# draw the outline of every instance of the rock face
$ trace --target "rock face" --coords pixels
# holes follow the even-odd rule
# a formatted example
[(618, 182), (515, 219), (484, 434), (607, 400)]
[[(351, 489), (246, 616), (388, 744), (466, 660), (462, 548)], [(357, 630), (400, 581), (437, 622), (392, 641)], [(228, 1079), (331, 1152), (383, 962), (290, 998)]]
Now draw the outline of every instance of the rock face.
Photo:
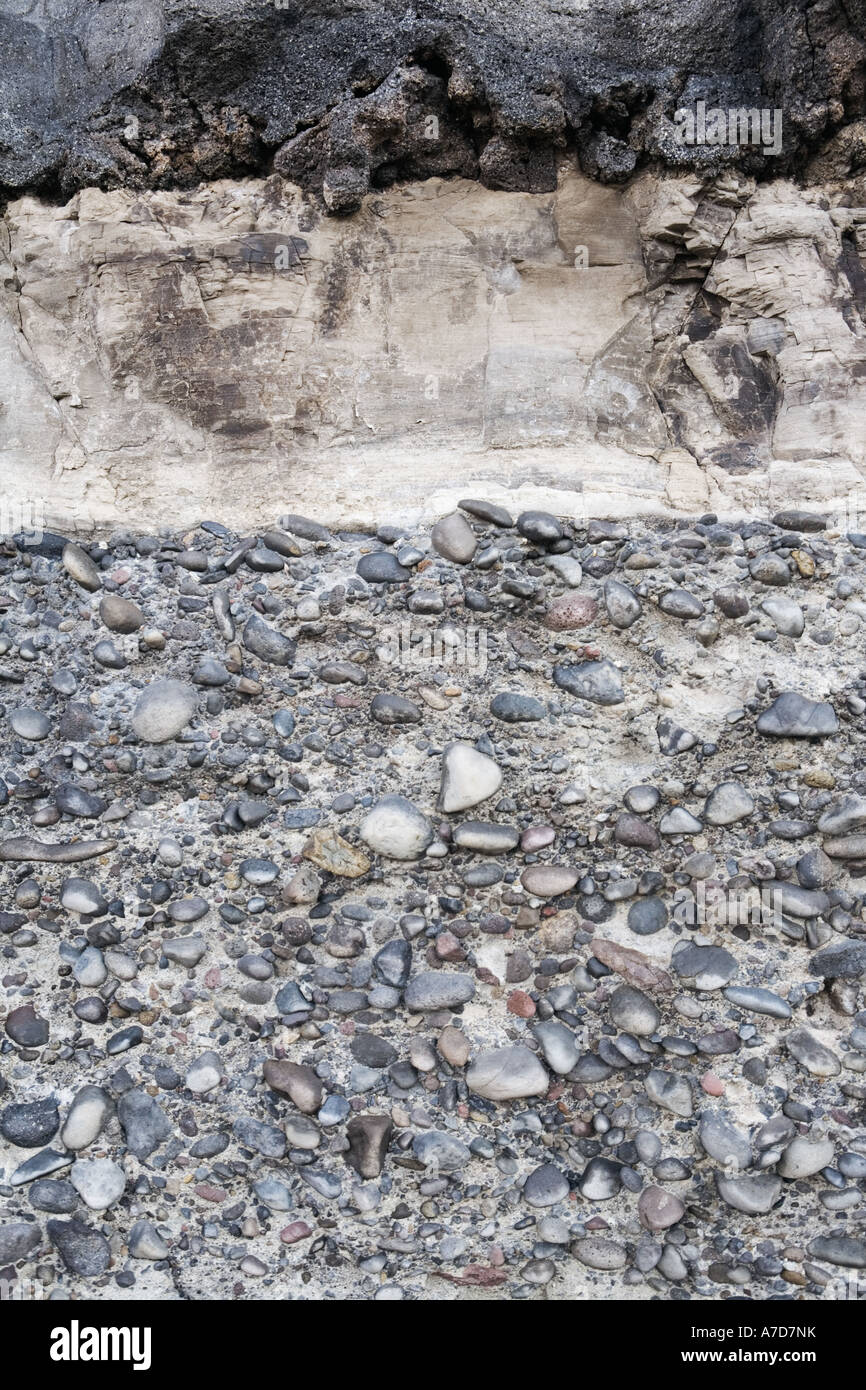
[(465, 1), (327, 0), (4, 0), (0, 35), (0, 861), (10, 865), (0, 906), (0, 1262), (42, 1279), (45, 1259), (73, 1301), (132, 1288), (160, 1298), (421, 1299), (505, 1285), (503, 1297), (682, 1299), (824, 1299), (833, 1270), (866, 1268), (861, 1216), (866, 1192), (866, 670), (866, 0), (688, 0), (639, 12), (631, 0)]
[[(299, 490), (306, 511), (333, 523), (451, 512), (468, 489), (511, 507), (543, 506), (559, 515), (621, 518), (635, 511), (737, 514), (796, 505), (824, 509), (846, 524), (866, 458), (861, 420), (866, 404), (866, 333), (857, 307), (864, 243), (856, 210), (866, 199), (857, 182), (815, 165), (815, 186), (799, 187), (777, 175), (757, 184), (748, 170), (634, 173), (622, 187), (595, 183), (563, 160), (563, 172), (541, 192), (492, 191), (462, 177), (433, 179), (375, 195), (381, 213), (330, 219), (295, 186), (276, 176), (146, 191), (84, 187), (60, 207), (27, 196), (9, 204), (1, 248), (0, 338), (7, 367), (1, 387), (0, 467), (15, 498), (45, 497), (49, 520), (68, 532), (103, 523), (187, 525), (208, 514), (232, 518), (238, 527), (274, 520), (274, 500)], [(292, 662), (289, 638), (261, 659)], [(375, 554), (402, 581), (410, 574), (386, 551)], [(33, 24), (16, 23), (31, 45), (43, 42)], [(246, 633), (248, 643), (271, 624), (259, 618)], [(364, 275), (342, 272), (363, 257)], [(195, 390), (189, 389), (189, 358), (196, 361)], [(50, 148), (64, 161), (62, 134)]]
[(0, 179), (11, 190), (57, 182), (67, 191), (97, 181), (158, 188), (274, 168), (320, 193), (334, 212), (353, 210), (372, 183), (377, 189), (398, 177), (463, 174), (493, 187), (542, 191), (551, 188), (562, 149), (575, 148), (584, 167), (603, 180), (619, 180), (648, 158), (676, 165), (720, 164), (724, 152), (707, 144), (691, 149), (676, 140), (675, 111), (695, 92), (704, 74), (714, 74), (710, 96), (726, 107), (755, 106), (756, 93), (770, 89), (786, 120), (778, 148), (750, 154), (756, 170), (778, 161), (788, 171), (803, 150), (829, 141), (829, 158), (847, 149), (844, 130), (833, 138), (852, 100), (846, 88), (863, 57), (864, 19), (860, 6), (830, 3), (822, 10), (820, 47), (804, 1), (762, 0), (748, 8), (699, 0), (653, 12), (651, 27), (637, 24), (623, 0), (601, 0), (580, 12), (545, 1), (529, 9), (510, 0), (452, 8), (436, 2), (416, 13), (393, 0), (367, 0), (359, 6), (292, 6), (267, 0), (225, 0), (203, 6), (190, 0), (148, 0), (132, 11), (110, 5), (95, 26), (89, 0), (55, 0), (37, 8), (16, 0), (0, 21), (0, 43), (17, 61), (7, 64), (0, 93), (7, 120)]

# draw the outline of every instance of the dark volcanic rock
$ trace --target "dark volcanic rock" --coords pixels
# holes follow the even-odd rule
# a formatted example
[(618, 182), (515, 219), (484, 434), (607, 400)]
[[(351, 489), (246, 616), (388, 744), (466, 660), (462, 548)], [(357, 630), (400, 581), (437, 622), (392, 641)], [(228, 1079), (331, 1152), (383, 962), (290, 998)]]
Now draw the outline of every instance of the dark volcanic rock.
[[(6, 5), (0, 21), (0, 45), (7, 58), (0, 81), (0, 108), (5, 112), (0, 179), (9, 191), (58, 186), (66, 196), (90, 184), (160, 187), (271, 170), (322, 194), (332, 212), (351, 212), (368, 189), (401, 177), (460, 176), (480, 179), (490, 187), (539, 192), (555, 188), (557, 159), (564, 145), (577, 149), (584, 172), (603, 181), (619, 181), (650, 158), (670, 165), (719, 167), (731, 157), (726, 147), (682, 144), (672, 120), (675, 111), (702, 98), (726, 107), (776, 106), (785, 110), (782, 151), (744, 150), (751, 167), (789, 173), (800, 153), (830, 136), (843, 111), (856, 111), (857, 72), (863, 58), (864, 17), (861, 5), (831, 0), (821, 13), (821, 56), (806, 0), (757, 0), (753, 6), (697, 0), (652, 11), (652, 24), (636, 24), (624, 0), (600, 0), (579, 13), (547, 3), (528, 8), (510, 0), (458, 11), (439, 0), (417, 11), (390, 0), (367, 0), (360, 6), (275, 5), (272, 0), (221, 0), (220, 5), (161, 0), (135, 7), (102, 4), (95, 31), (92, 0), (56, 0), (36, 13), (28, 4)], [(250, 263), (267, 258), (268, 246), (247, 249)], [(435, 139), (423, 117), (436, 116)]]
[(50, 1220), (47, 1224), (48, 1234), (53, 1244), (59, 1252), (65, 1266), (72, 1273), (87, 1277), (94, 1277), (103, 1273), (108, 1267), (112, 1256), (108, 1241), (101, 1233), (77, 1218), (67, 1222)]
[(49, 1143), (59, 1128), (59, 1117), (56, 1098), (51, 1097), (43, 1100), (6, 1106), (0, 1113), (0, 1132), (7, 1141), (21, 1148), (40, 1148)]

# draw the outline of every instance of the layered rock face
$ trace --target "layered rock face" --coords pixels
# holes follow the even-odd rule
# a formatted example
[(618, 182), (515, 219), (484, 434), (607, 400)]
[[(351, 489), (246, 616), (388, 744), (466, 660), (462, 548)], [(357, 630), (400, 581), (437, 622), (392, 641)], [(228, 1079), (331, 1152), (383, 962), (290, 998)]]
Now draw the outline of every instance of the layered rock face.
[[(644, 163), (718, 165), (725, 157), (719, 149), (684, 150), (674, 134), (675, 110), (702, 99), (728, 107), (777, 107), (784, 115), (783, 172), (788, 174), (831, 140), (834, 158), (856, 167), (858, 137), (846, 128), (863, 116), (864, 1), (702, 0), (635, 6), (621, 0), (524, 5), (514, 1), (406, 4), (392, 0), (142, 0), (134, 6), (122, 0), (3, 0), (0, 39), (9, 59), (0, 82), (0, 181), (13, 191), (45, 187), (67, 194), (88, 185), (160, 188), (276, 169), (318, 192), (338, 211), (356, 206), (367, 187), (438, 175), (477, 177), (494, 189), (553, 191), (558, 151), (573, 147), (587, 172), (608, 181), (625, 179)], [(748, 157), (755, 170), (772, 167), (772, 159), (756, 150)]]
[(250, 526), (292, 508), (295, 496), (329, 523), (371, 524), (384, 504), (402, 520), (444, 513), (475, 479), (512, 507), (543, 505), (570, 517), (713, 510), (724, 516), (816, 504), (844, 523), (861, 509), (863, 313), (864, 14), (860, 5), (694, 3), (633, 11), (620, 0), (570, 6), (353, 5), (226, 0), (88, 4), (81, 0), (6, 0), (0, 22), (8, 62), (0, 81), (0, 194), (5, 195), (0, 332), (10, 369), (0, 390), (0, 452), (5, 498), (42, 505), (48, 524), (83, 533), (116, 520), (187, 525), (211, 512)]
[(10, 369), (1, 388), (0, 461), (12, 488), (48, 499), (49, 521), (79, 531), (114, 520), (189, 524), (209, 513), (253, 525), (299, 507), (330, 522), (370, 522), (383, 511), (402, 518), (443, 513), (476, 481), (509, 505), (546, 505), (564, 515), (614, 517), (631, 511), (739, 514), (808, 505), (840, 518), (861, 510), (866, 363), (863, 219), (843, 183), (803, 189), (788, 179), (757, 183), (740, 173), (635, 176), (624, 188), (603, 187), (563, 163), (555, 193), (496, 193), (468, 180), (428, 180), (369, 197), (351, 218), (330, 218), (319, 201), (278, 177), (208, 184), (187, 192), (82, 191), (61, 207), (28, 197), (10, 203), (5, 220), (2, 333)]

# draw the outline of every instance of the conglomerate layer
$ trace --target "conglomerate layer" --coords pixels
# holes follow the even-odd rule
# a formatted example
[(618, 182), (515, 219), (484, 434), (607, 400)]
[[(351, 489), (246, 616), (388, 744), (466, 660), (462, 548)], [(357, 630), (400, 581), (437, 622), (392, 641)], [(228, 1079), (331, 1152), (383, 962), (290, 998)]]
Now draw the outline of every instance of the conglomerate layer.
[(65, 1297), (203, 1299), (698, 1298), (818, 1299), (856, 1296), (866, 1261), (866, 913), (866, 771), (864, 767), (866, 534), (802, 511), (725, 527), (710, 513), (671, 523), (569, 522), (464, 498), (459, 509), (422, 533), (383, 522), (368, 533), (335, 533), (296, 515), (247, 537), (209, 520), (184, 535), (121, 532), (75, 545), (52, 533), (21, 535), (0, 550), (0, 873), (0, 1279)]

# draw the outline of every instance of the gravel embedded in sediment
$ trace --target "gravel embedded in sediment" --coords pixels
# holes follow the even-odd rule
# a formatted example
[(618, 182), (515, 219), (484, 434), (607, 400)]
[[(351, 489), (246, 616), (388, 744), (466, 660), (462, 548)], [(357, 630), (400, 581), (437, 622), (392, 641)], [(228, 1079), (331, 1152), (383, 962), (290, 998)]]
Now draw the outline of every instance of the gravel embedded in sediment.
[(458, 1298), (476, 1289), (502, 1297), (843, 1298), (847, 1273), (866, 1268), (866, 889), (866, 660), (866, 551), (815, 523), (795, 534), (772, 522), (574, 523), (471, 499), (432, 528), (337, 534), (295, 515), (254, 539), (207, 521), (193, 533), (0, 547), (0, 1277), (34, 1278), (79, 1298)]

